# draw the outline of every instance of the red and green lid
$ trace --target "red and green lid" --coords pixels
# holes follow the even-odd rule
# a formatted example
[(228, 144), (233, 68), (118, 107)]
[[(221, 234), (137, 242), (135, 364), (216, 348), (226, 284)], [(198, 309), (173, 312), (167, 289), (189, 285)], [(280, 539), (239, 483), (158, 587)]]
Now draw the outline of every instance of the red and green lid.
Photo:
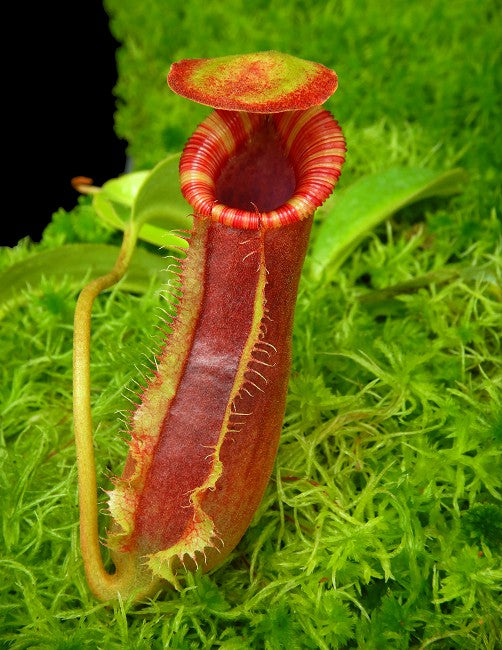
[(186, 98), (214, 108), (235, 111), (243, 111), (255, 113), (273, 113), (306, 109), (323, 104), (337, 89), (337, 76), (335, 72), (320, 64), (275, 51), (229, 56), (207, 59), (186, 59), (172, 65), (168, 77), (168, 84), (173, 91)]

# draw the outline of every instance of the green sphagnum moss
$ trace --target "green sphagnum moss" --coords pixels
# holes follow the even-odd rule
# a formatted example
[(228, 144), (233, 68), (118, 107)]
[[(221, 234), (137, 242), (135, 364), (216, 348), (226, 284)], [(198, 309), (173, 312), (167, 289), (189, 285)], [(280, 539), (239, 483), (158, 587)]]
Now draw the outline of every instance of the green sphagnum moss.
[[(318, 283), (303, 274), (296, 314), (293, 372), (281, 445), (272, 481), (250, 529), (223, 567), (206, 576), (188, 575), (182, 593), (167, 592), (143, 607), (96, 604), (86, 586), (78, 548), (75, 456), (71, 427), (71, 344), (75, 286), (50, 281), (2, 319), (0, 347), (0, 509), (2, 513), (0, 569), (0, 640), (4, 648), (39, 650), (201, 648), (241, 649), (368, 648), (497, 649), (501, 638), (502, 399), (500, 195), (494, 170), (500, 165), (501, 137), (494, 120), (500, 65), (495, 2), (435, 0), (427, 5), (399, 1), (382, 10), (381, 3), (254, 2), (252, 11), (240, 0), (216, 5), (198, 0), (175, 3), (106, 0), (114, 32), (121, 41), (118, 131), (129, 140), (131, 154), (139, 166), (152, 165), (169, 149), (178, 149), (203, 112), (165, 90), (163, 74), (173, 59), (224, 54), (274, 48), (332, 65), (340, 76), (340, 88), (330, 106), (343, 125), (349, 145), (348, 166), (342, 182), (398, 164), (444, 168), (463, 165), (472, 179), (462, 197), (421, 203), (399, 213), (363, 242), (335, 275)], [(160, 339), (154, 315), (164, 302), (153, 285), (145, 295), (133, 296), (117, 289), (99, 299), (93, 313), (92, 378), (99, 483), (103, 490), (110, 488), (109, 475), (119, 473), (125, 455), (124, 424), (137, 391), (137, 384)], [(109, 241), (109, 231), (101, 231), (86, 201), (70, 215), (57, 214), (41, 245), (47, 249), (70, 241)], [(15, 250), (0, 250), (1, 269), (40, 249), (23, 241)]]

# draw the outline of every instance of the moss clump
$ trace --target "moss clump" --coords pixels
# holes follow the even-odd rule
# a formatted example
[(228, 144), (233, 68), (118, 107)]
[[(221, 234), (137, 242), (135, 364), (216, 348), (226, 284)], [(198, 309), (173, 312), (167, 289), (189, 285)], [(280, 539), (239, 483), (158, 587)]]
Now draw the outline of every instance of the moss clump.
[(495, 550), (501, 546), (502, 542), (502, 507), (498, 504), (493, 503), (491, 504), (476, 504), (465, 513), (461, 523), (464, 531), (469, 540), (479, 544), (484, 543)]

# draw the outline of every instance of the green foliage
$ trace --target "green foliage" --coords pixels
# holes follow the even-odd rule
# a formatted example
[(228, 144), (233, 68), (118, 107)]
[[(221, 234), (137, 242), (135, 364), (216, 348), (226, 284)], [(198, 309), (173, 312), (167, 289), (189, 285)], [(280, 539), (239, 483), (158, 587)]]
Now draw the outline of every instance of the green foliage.
[(123, 231), (128, 221), (133, 220), (141, 224), (139, 235), (139, 239), (164, 248), (177, 248), (186, 246), (186, 242), (168, 231), (180, 230), (185, 231), (191, 227), (190, 213), (191, 208), (182, 195), (179, 182), (179, 154), (171, 154), (161, 161), (150, 172), (135, 172), (110, 180), (104, 184), (100, 191), (94, 194), (92, 205), (96, 214), (105, 224)]
[(434, 196), (445, 196), (461, 192), (467, 181), (465, 173), (459, 169), (437, 174), (428, 169), (395, 167), (388, 170), (363, 177), (351, 185), (344, 192), (332, 195), (319, 211), (324, 217), (312, 247), (313, 271), (317, 279), (328, 269), (331, 274), (335, 273), (351, 252), (370, 231), (397, 211), (415, 202)]
[[(81, 289), (89, 279), (103, 275), (112, 267), (120, 252), (120, 247), (101, 244), (71, 244), (35, 253), (10, 266), (0, 274), (0, 318), (10, 309), (30, 299), (33, 293), (37, 291), (43, 286), (47, 287), (62, 280), (67, 280)], [(119, 284), (122, 290), (134, 292), (145, 292), (153, 280), (159, 283), (166, 282), (169, 276), (165, 271), (165, 261), (161, 256), (150, 253), (143, 249), (138, 249), (134, 253), (126, 278)], [(58, 303), (55, 297), (51, 299), (41, 290), (46, 299), (48, 308), (53, 309)]]
[(77, 207), (70, 212), (67, 212), (61, 208), (53, 215), (52, 220), (43, 233), (43, 247), (54, 247), (65, 244), (78, 243), (104, 243), (112, 240), (113, 236), (113, 230), (99, 223), (96, 219), (95, 211), (91, 205), (88, 197), (81, 197)]
[(497, 504), (476, 504), (466, 512), (461, 523), (464, 531), (469, 540), (479, 544), (484, 543), (491, 547), (496, 549), (502, 545), (502, 507)]
[[(501, 629), (502, 355), (500, 336), (502, 317), (502, 246), (496, 171), (502, 149), (495, 119), (500, 48), (493, 2), (371, 3), (289, 2), (219, 3), (106, 0), (114, 31), (121, 41), (118, 128), (129, 140), (134, 161), (140, 166), (155, 164), (166, 150), (177, 150), (206, 110), (171, 95), (163, 83), (171, 59), (274, 48), (335, 66), (341, 86), (331, 103), (349, 142), (348, 166), (341, 180), (348, 187), (356, 178), (398, 166), (449, 169), (460, 163), (471, 176), (462, 196), (428, 200), (404, 209), (372, 232), (328, 280), (314, 281), (309, 253), (297, 303), (293, 367), (286, 418), (276, 466), (269, 488), (249, 530), (222, 567), (207, 576), (187, 575), (181, 594), (168, 591), (139, 609), (124, 603), (97, 605), (86, 587), (78, 547), (75, 457), (71, 429), (71, 339), (75, 289), (69, 278), (42, 282), (25, 293), (29, 300), (4, 314), (0, 347), (0, 549), (0, 641), (9, 648), (187, 649), (378, 648), (497, 649)], [(141, 297), (116, 290), (98, 299), (93, 315), (92, 393), (99, 485), (109, 490), (111, 473), (118, 474), (126, 452), (117, 411), (127, 420), (138, 389), (138, 373), (149, 373), (160, 338), (155, 314), (166, 305), (152, 284)], [(57, 216), (40, 246), (46, 250), (73, 243), (115, 243), (113, 232), (102, 227), (87, 198), (73, 212)], [(0, 250), (2, 271), (42, 251), (23, 241), (14, 249)], [(103, 513), (100, 523), (103, 534), (108, 523)]]

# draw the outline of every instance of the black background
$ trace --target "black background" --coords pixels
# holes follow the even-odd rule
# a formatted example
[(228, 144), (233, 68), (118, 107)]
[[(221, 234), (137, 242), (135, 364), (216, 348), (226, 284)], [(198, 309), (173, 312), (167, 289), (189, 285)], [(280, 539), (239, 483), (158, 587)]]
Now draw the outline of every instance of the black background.
[(70, 185), (71, 178), (79, 175), (90, 176), (98, 185), (124, 171), (126, 143), (116, 137), (113, 130), (113, 117), (116, 101), (112, 92), (117, 78), (115, 55), (118, 45), (109, 31), (108, 18), (100, 1), (91, 0), (81, 3), (67, 2), (35, 3), (35, 7), (19, 6), (4, 25), (4, 36), (11, 29), (13, 38), (4, 54), (4, 66), (7, 82), (3, 87), (3, 105), (7, 112), (2, 119), (6, 146), (3, 151), (3, 195), (5, 199), (1, 217), (0, 245), (14, 246), (21, 237), (30, 236), (34, 241), (38, 241), (53, 212), (62, 207), (69, 210), (76, 205), (78, 194)]

